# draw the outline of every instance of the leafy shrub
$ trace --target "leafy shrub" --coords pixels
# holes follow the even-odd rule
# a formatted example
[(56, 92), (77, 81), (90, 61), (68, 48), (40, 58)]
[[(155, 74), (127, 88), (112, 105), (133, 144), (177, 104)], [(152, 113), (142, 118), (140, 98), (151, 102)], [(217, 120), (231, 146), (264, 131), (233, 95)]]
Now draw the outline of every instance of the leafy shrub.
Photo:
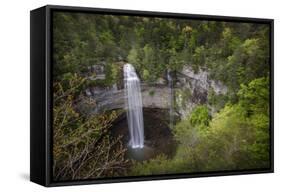
[(192, 112), (190, 116), (190, 123), (194, 126), (199, 126), (201, 127), (208, 126), (210, 118), (210, 116), (208, 111), (208, 107), (205, 105), (200, 105), (196, 107), (195, 107)]

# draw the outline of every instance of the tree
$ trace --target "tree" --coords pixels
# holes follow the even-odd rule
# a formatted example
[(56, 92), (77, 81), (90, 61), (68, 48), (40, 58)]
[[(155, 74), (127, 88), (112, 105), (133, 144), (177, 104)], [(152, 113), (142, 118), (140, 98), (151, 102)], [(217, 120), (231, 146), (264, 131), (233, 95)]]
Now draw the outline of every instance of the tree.
[(207, 106), (205, 105), (200, 105), (196, 107), (195, 107), (192, 112), (190, 116), (190, 123), (194, 126), (205, 127), (209, 125), (210, 117)]
[(83, 179), (103, 177), (115, 175), (122, 175), (126, 172), (126, 168), (128, 161), (124, 159), (125, 150), (122, 145), (120, 138), (114, 139), (109, 136), (108, 132), (111, 125), (112, 121), (116, 119), (118, 114), (115, 112), (101, 114), (89, 117), (85, 116), (77, 111), (75, 104), (78, 100), (75, 96), (79, 91), (79, 87), (83, 85), (85, 80), (75, 74), (70, 76), (62, 82), (54, 82), (54, 89), (53, 128), (53, 170), (54, 180), (58, 181), (74, 179)]

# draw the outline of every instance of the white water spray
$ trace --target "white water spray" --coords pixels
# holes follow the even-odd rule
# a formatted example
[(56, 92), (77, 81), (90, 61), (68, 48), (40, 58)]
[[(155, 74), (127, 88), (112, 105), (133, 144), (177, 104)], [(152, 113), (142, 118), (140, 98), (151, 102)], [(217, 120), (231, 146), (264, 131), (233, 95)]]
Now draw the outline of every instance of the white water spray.
[(131, 64), (127, 63), (126, 65), (125, 63), (123, 70), (124, 74), (125, 94), (125, 101), (127, 105), (127, 115), (128, 125), (130, 133), (130, 141), (129, 145), (133, 148), (143, 148), (144, 146), (144, 137), (143, 120), (142, 97), (141, 95), (140, 80), (138, 77), (134, 68)]

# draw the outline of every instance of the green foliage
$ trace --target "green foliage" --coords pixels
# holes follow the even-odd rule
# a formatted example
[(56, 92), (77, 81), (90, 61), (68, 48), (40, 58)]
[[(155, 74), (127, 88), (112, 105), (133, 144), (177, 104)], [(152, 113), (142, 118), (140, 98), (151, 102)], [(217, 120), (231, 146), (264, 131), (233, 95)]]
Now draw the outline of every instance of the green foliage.
[[(151, 160), (136, 164), (132, 171), (133, 175), (140, 173), (144, 175), (173, 173), (182, 172), (191, 172), (227, 170), (239, 170), (263, 168), (268, 168), (270, 163), (269, 146), (269, 117), (268, 110), (269, 106), (268, 93), (268, 78), (260, 78), (252, 81), (247, 85), (242, 85), (239, 94), (240, 99), (238, 104), (231, 104), (227, 105), (216, 114), (210, 122), (208, 118), (208, 110), (206, 106), (199, 106), (194, 109), (190, 117), (180, 121), (174, 128), (173, 133), (179, 144), (176, 155), (171, 159), (161, 156)], [(206, 127), (201, 130), (200, 125)]]
[(174, 131), (173, 129), (173, 133), (174, 135), (176, 140), (183, 146), (187, 147), (192, 146), (193, 143), (197, 140), (196, 129), (195, 127), (191, 125), (190, 120), (191, 119), (186, 119), (182, 120), (176, 125)]
[(129, 62), (130, 63), (134, 63), (135, 64), (139, 63), (138, 54), (137, 49), (136, 48), (132, 48), (129, 53), (127, 58)]
[(267, 165), (269, 158), (269, 99), (269, 78), (260, 78), (252, 81), (247, 85), (241, 85), (241, 89), (238, 93), (240, 100), (240, 105), (244, 110), (247, 116), (249, 121), (254, 128), (254, 133), (256, 137), (255, 143), (248, 148), (254, 153), (253, 159), (258, 163), (263, 161), (263, 165)]
[(205, 58), (206, 54), (205, 51), (205, 47), (203, 46), (198, 46), (200, 47), (196, 47), (195, 52), (193, 55), (193, 62), (198, 65), (195, 66), (201, 65), (205, 63)]
[(146, 69), (144, 69), (142, 74), (143, 80), (148, 81), (150, 77), (150, 72)]
[(269, 78), (260, 78), (252, 81), (247, 85), (242, 84), (240, 89), (238, 93), (240, 103), (247, 112), (249, 114), (253, 114), (257, 113), (260, 114), (269, 115)]
[(128, 174), (131, 176), (153, 175), (165, 174), (174, 173), (178, 173), (182, 171), (179, 166), (174, 166), (178, 164), (177, 163), (173, 161), (168, 159), (165, 155), (160, 155), (150, 160), (141, 162), (135, 162), (133, 163), (133, 167), (130, 173)]
[(218, 111), (223, 108), (228, 101), (229, 100), (228, 95), (220, 94), (216, 94), (214, 90), (211, 88), (210, 90), (209, 88), (208, 95), (208, 104), (212, 106), (216, 112), (217, 111)]
[(202, 127), (208, 126), (210, 118), (209, 112), (208, 111), (208, 107), (205, 105), (200, 105), (196, 107), (195, 107), (192, 112), (190, 116), (190, 121), (193, 126), (197, 126)]
[(247, 83), (256, 78), (266, 76), (268, 72), (269, 54), (269, 29), (267, 25), (262, 25), (233, 23), (229, 23), (210, 21), (201, 21), (183, 20), (179, 21), (172, 19), (148, 18), (137, 17), (96, 15), (94, 17), (88, 14), (56, 13), (54, 16), (54, 76), (58, 79), (61, 74), (71, 72), (71, 73), (85, 70), (88, 66), (104, 62), (110, 66), (110, 63), (122, 60), (127, 60), (134, 65), (141, 75), (144, 81), (152, 82), (166, 74), (165, 70), (169, 69), (175, 71), (180, 71), (184, 65), (191, 65), (196, 71), (201, 67), (207, 67), (214, 79), (223, 81), (229, 88), (229, 97), (233, 102), (237, 102), (237, 92), (242, 83)]

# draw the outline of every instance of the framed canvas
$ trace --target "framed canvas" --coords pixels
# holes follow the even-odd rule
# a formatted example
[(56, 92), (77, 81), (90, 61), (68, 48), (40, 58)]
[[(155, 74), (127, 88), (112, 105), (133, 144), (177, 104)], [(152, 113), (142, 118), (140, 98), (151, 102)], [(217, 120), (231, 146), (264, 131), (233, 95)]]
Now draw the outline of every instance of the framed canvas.
[(273, 172), (273, 19), (265, 19), (171, 13), (74, 7), (48, 5), (31, 11), (31, 57), (31, 112), (30, 177), (31, 181), (46, 186), (52, 186), (181, 178), (216, 176)]

